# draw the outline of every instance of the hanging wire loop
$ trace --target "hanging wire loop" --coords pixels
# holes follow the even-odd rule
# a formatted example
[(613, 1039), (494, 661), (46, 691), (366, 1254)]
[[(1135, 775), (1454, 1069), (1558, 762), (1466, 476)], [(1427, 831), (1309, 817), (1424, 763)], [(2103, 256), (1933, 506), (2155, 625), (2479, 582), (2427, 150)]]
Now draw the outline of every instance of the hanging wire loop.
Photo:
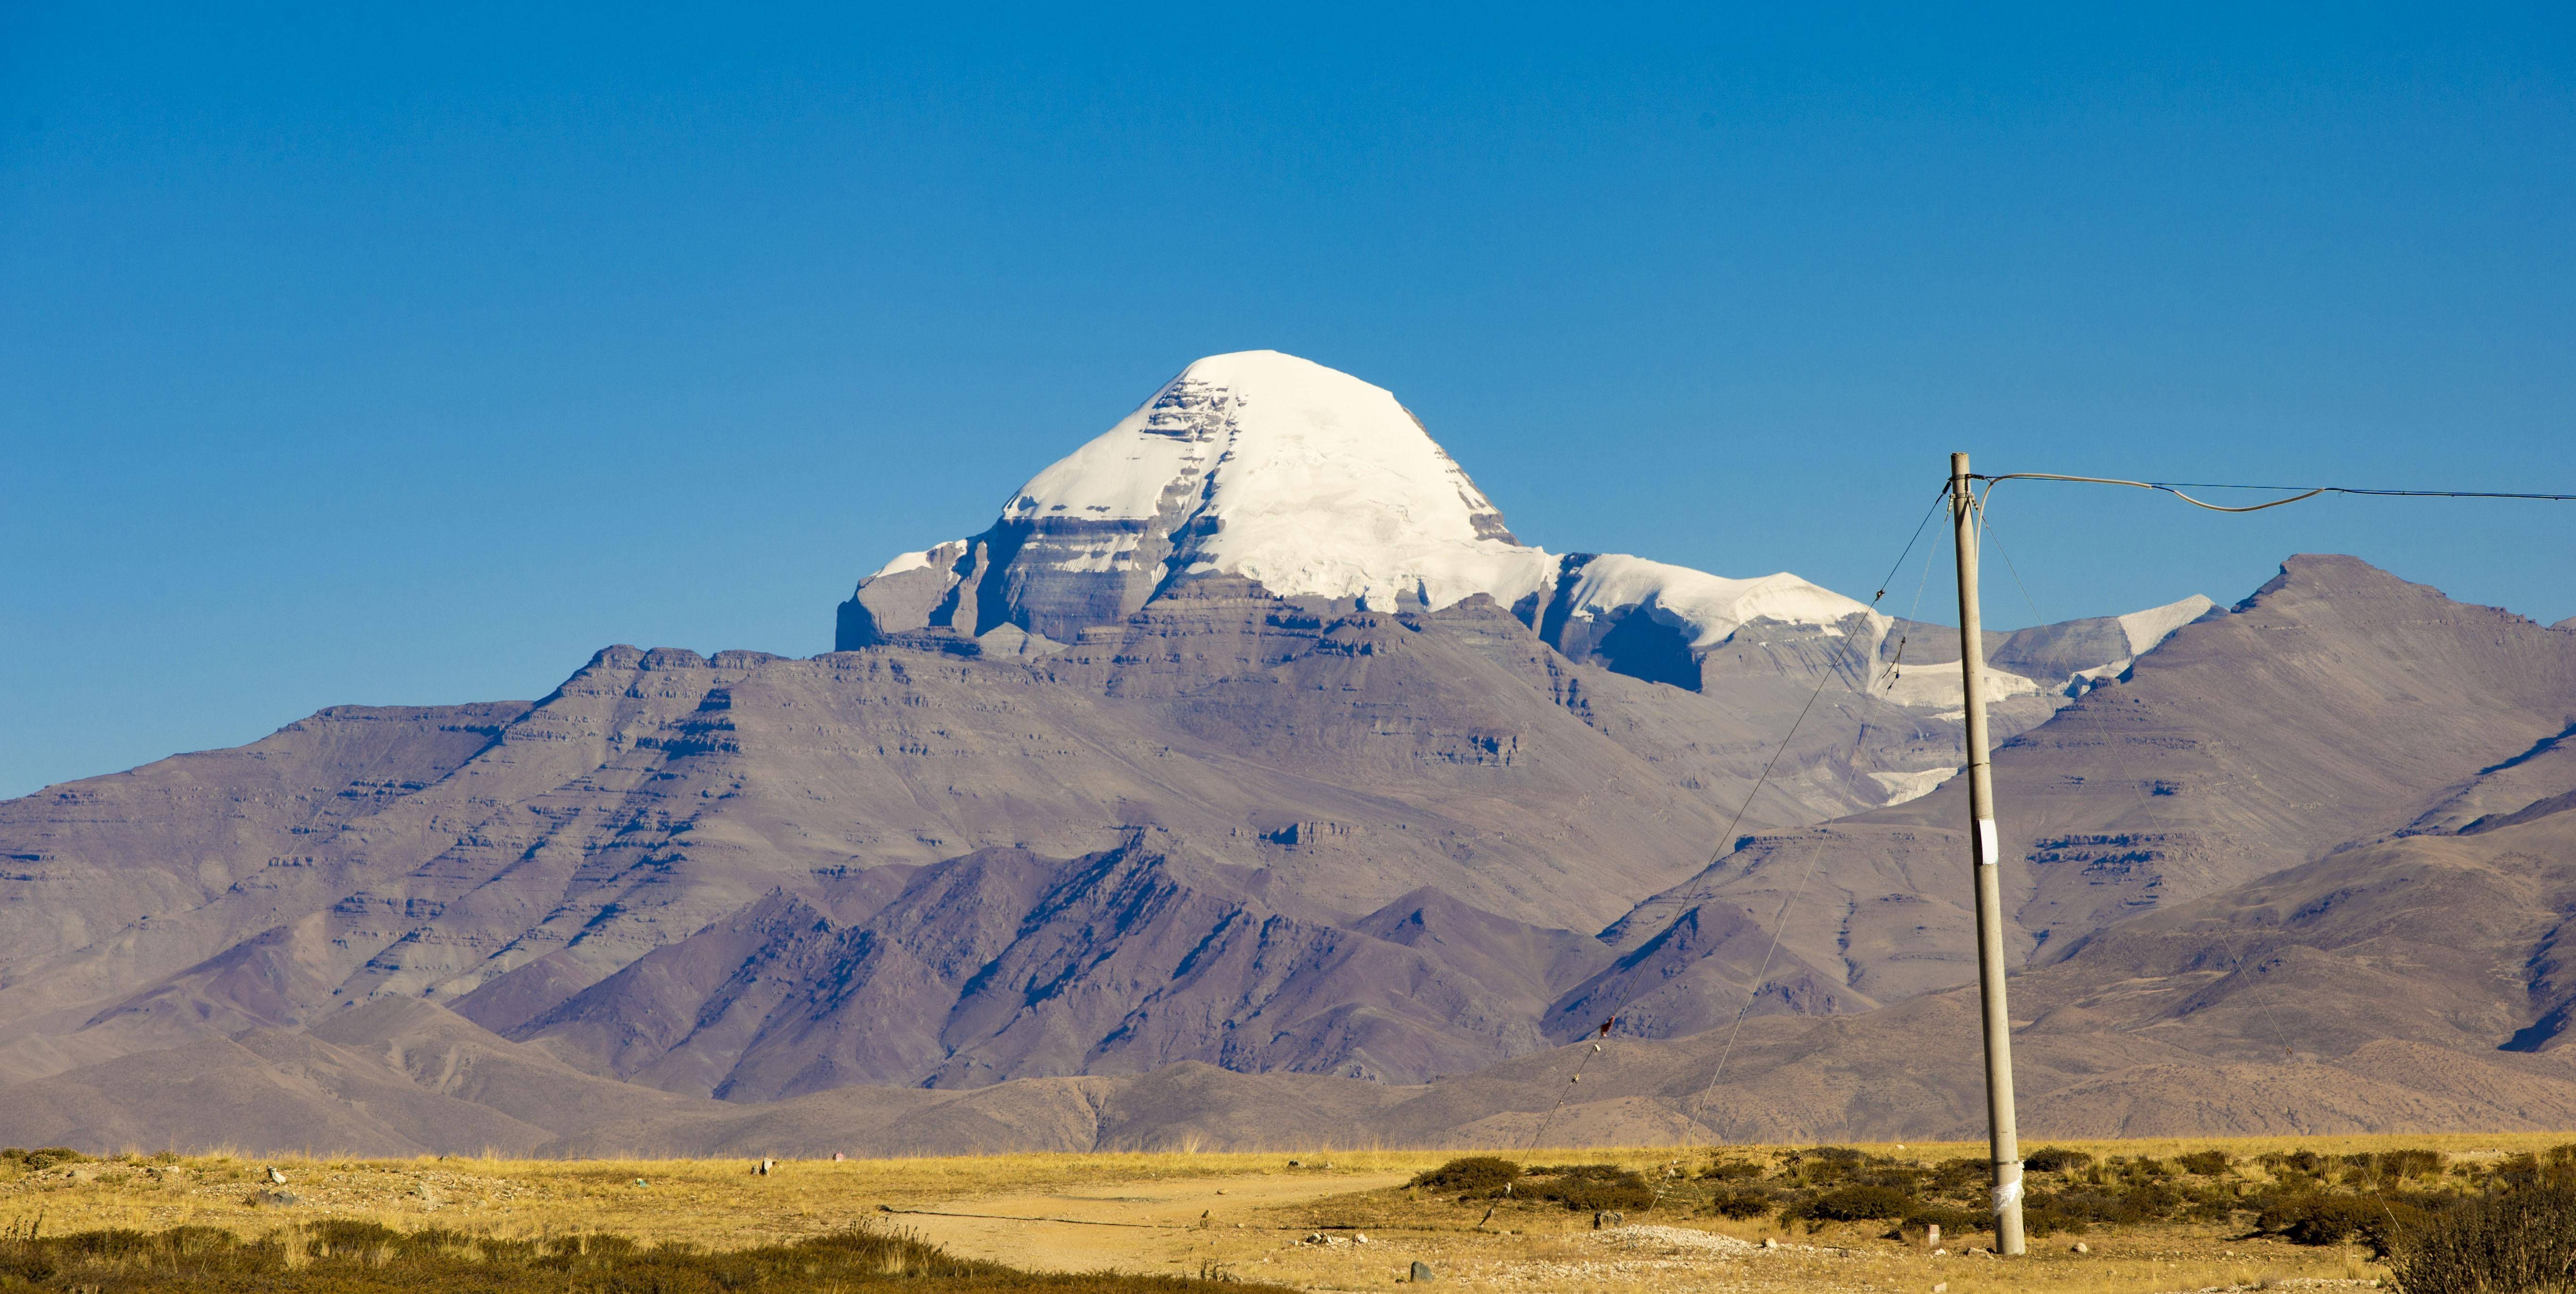
[[(1993, 475), (1972, 474), (1968, 479), (1986, 481), (1985, 493), (1990, 494), (1995, 485), (2007, 480), (2036, 480), (2117, 485), (2165, 492), (2202, 509), (2230, 513), (2244, 513), (2282, 506), (2327, 494), (2362, 496), (2512, 499), (2536, 501), (2576, 501), (2576, 494), (2551, 494), (2440, 490), (2390, 489), (2332, 486), (2277, 486), (2188, 482), (2172, 483), (2046, 473), (2012, 473)], [(2243, 489), (2299, 491), (2290, 497), (2244, 506), (2219, 505), (2186, 494), (2183, 489)]]

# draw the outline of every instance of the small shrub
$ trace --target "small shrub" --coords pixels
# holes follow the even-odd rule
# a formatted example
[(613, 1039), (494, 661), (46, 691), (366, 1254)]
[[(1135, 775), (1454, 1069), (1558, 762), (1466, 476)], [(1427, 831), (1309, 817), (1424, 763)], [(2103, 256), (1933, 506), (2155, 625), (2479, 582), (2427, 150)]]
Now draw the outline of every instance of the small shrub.
[(1931, 1189), (1942, 1194), (1958, 1194), (1987, 1189), (1991, 1180), (1992, 1170), (1990, 1165), (1980, 1160), (1962, 1157), (1945, 1160), (1935, 1166), (1932, 1172)]
[(1817, 1186), (1826, 1186), (1848, 1180), (1867, 1160), (1862, 1152), (1847, 1147), (1817, 1147), (1788, 1153), (1784, 1158), (1782, 1175), (1797, 1181)]
[(2490, 1291), (2564, 1291), (2576, 1287), (2576, 1185), (2560, 1182), (2466, 1199), (2396, 1231), (2387, 1253), (2397, 1288), (2407, 1294), (2486, 1294)]
[(89, 1162), (91, 1157), (67, 1147), (50, 1147), (31, 1150), (12, 1147), (0, 1150), (0, 1165), (5, 1165), (8, 1170), (24, 1173), (40, 1171), (60, 1164)]
[(2264, 1208), (2257, 1220), (2257, 1229), (2302, 1245), (2333, 1245), (2359, 1239), (2379, 1254), (2390, 1253), (2398, 1235), (2425, 1220), (2427, 1212), (2413, 1201), (2374, 1196), (2302, 1195), (2279, 1198)]
[(1419, 1174), (1407, 1185), (1444, 1190), (1458, 1190), (1468, 1192), (1497, 1191), (1511, 1184), (1523, 1175), (1523, 1167), (1514, 1161), (1494, 1156), (1472, 1156), (1451, 1160), (1437, 1168)]
[(1525, 1194), (1537, 1199), (1560, 1202), (1574, 1211), (1650, 1209), (1657, 1199), (1653, 1186), (1640, 1174), (1614, 1165), (1584, 1165), (1532, 1171), (1533, 1178), (1544, 1172), (1548, 1177), (1523, 1189)]
[(1712, 1199), (1711, 1208), (1716, 1215), (1735, 1220), (1747, 1220), (1767, 1214), (1773, 1206), (1773, 1198), (1768, 1192), (1753, 1188), (1739, 1188), (1734, 1190), (1721, 1192)]
[(1915, 1202), (1903, 1193), (1889, 1187), (1869, 1185), (1849, 1185), (1827, 1192), (1810, 1202), (1804, 1211), (1808, 1217), (1834, 1221), (1856, 1221), (1904, 1218)]
[(2175, 1156), (2174, 1163), (2185, 1172), (2196, 1176), (2215, 1177), (2223, 1175), (2229, 1171), (2231, 1160), (2223, 1151), (2212, 1149)]
[(2031, 1208), (2026, 1206), (2024, 1216), (2025, 1233), (2032, 1238), (2041, 1238), (2060, 1232), (2082, 1234), (2089, 1230), (2090, 1223), (2084, 1218), (2048, 1208)]
[[(362, 1222), (319, 1221), (248, 1242), (210, 1235), (204, 1227), (150, 1233), (119, 1230), (38, 1236), (33, 1228), (0, 1230), (0, 1287), (32, 1294), (135, 1294), (160, 1289), (262, 1294), (416, 1294), (423, 1290), (471, 1291), (475, 1294), (561, 1294), (568, 1290), (716, 1294), (832, 1288), (846, 1294), (987, 1294), (1004, 1290), (1044, 1290), (1062, 1294), (1174, 1294), (1219, 1286), (1172, 1276), (1035, 1275), (952, 1255), (903, 1234), (860, 1230), (737, 1251), (707, 1251), (692, 1246), (612, 1244), (603, 1236), (516, 1240), (433, 1229), (405, 1234)], [(1282, 1287), (1228, 1282), (1226, 1287), (1284, 1292)]]
[[(1976, 1210), (1938, 1203), (1918, 1202), (1906, 1211), (1901, 1221), (1903, 1228), (1918, 1231), (1929, 1225), (1939, 1225), (1946, 1235), (1963, 1235), (1972, 1231), (1992, 1228), (1991, 1215)], [(2030, 1214), (2026, 1209), (2026, 1223)]]
[(2023, 1162), (2026, 1171), (2057, 1173), (2076, 1171), (2090, 1165), (2095, 1158), (2089, 1153), (2069, 1148), (2044, 1147), (2028, 1155)]
[(1763, 1171), (1758, 1165), (1742, 1160), (1717, 1160), (1699, 1174), (1701, 1180), (1730, 1181), (1756, 1179), (1762, 1176)]

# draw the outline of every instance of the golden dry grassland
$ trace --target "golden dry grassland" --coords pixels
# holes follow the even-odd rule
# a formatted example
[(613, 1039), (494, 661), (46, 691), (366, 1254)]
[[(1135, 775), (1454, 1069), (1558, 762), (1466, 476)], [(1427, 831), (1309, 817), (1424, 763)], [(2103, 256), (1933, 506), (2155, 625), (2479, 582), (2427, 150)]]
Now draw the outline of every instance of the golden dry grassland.
[[(732, 1250), (869, 1225), (900, 1228), (963, 1254), (1036, 1270), (1220, 1273), (1314, 1289), (1378, 1289), (1402, 1280), (1415, 1260), (1430, 1263), (1444, 1285), (1472, 1290), (1898, 1290), (2091, 1292), (2361, 1286), (2383, 1275), (2359, 1246), (2298, 1246), (2211, 1224), (2106, 1228), (2034, 1241), (2030, 1257), (2011, 1261), (1962, 1252), (1984, 1236), (1951, 1236), (1947, 1255), (1887, 1237), (1886, 1223), (1801, 1225), (1631, 1213), (1625, 1227), (1595, 1231), (1591, 1216), (1551, 1205), (1510, 1202), (1479, 1228), (1485, 1208), (1401, 1187), (1463, 1150), (1344, 1149), (1314, 1152), (1029, 1154), (854, 1161), (782, 1161), (765, 1177), (748, 1161), (565, 1161), (454, 1157), (397, 1160), (156, 1154), (56, 1165), (0, 1181), (0, 1223), (25, 1226), (41, 1215), (44, 1232), (207, 1225), (254, 1237), (322, 1218), (365, 1219), (406, 1231), (432, 1226), (510, 1240), (598, 1233)], [(2213, 1147), (2240, 1161), (2301, 1149), (2331, 1156), (2428, 1147), (2463, 1162), (2545, 1151), (2576, 1135), (2455, 1135), (2044, 1142), (2109, 1156), (2171, 1157)], [(1614, 1163), (1656, 1176), (1675, 1163), (1707, 1164), (1711, 1146), (1505, 1151), (1525, 1163)], [(1982, 1154), (1982, 1144), (1859, 1145), (1857, 1149), (1925, 1163)], [(1786, 1147), (1726, 1147), (1730, 1155), (1759, 1158)]]

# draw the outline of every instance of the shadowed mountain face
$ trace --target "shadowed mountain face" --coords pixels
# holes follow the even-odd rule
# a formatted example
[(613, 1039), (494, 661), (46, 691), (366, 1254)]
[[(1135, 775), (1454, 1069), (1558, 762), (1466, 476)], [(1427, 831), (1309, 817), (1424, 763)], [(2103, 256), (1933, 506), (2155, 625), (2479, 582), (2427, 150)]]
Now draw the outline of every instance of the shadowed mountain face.
[(777, 893), (679, 943), (656, 951), (543, 1014), (514, 1024), (480, 1013), (481, 998), (508, 994), (506, 979), (459, 1004), (464, 1013), (596, 1071), (662, 1088), (735, 1100), (768, 1100), (858, 1083), (959, 1087), (1039, 1074), (1133, 1073), (1188, 1059), (1251, 1072), (1284, 1069), (1404, 1082), (1471, 1070), (1543, 1046), (1536, 1024), (1553, 994), (1608, 959), (1607, 949), (1581, 934), (1519, 926), (1424, 888), (1359, 921), (1347, 921), (1282, 891), (1271, 872), (1188, 859), (1157, 833), (1141, 832), (1112, 850), (1061, 863), (1016, 850), (989, 850), (912, 871), (904, 888), (862, 921), (839, 924), (805, 899)]

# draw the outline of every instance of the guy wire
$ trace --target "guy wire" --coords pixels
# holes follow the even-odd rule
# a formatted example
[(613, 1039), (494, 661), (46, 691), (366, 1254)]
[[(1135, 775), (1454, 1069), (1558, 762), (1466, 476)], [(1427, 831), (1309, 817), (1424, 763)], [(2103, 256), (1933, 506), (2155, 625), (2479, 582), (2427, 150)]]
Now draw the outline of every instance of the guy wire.
[[(1758, 995), (1776, 954), (1785, 926), (1785, 916), (1803, 892), (1812, 876), (1819, 850), (1811, 850), (1794, 890), (1783, 901), (1773, 920), (1770, 940), (1761, 968), (1748, 986), (1744, 1001), (1731, 1024), (1727, 1042), (1711, 1078), (1696, 1099), (1684, 1126), (1684, 1140), (1678, 1151), (1686, 1156), (1694, 1140), (1693, 1134), (1703, 1116), (1708, 1093), (1713, 1089), (1730, 1057), (1742, 1024)], [(1761, 790), (1829, 681), (1840, 674), (1838, 670), (1830, 670), (1819, 677), (1817, 684), (1731, 821), (1711, 866), (1731, 852), (1736, 840), (1735, 833), (1750, 805)], [(1946, 482), (1873, 595), (1869, 606), (1875, 610), (1936, 512), (1951, 492)], [(1864, 669), (1862, 675), (1874, 682), (1875, 671)], [(1603, 1027), (1604, 1037), (1615, 1017)], [(1865, 696), (1869, 693), (1864, 689), (1855, 689)], [(1899, 646), (1900, 660), (1903, 641), (1901, 636)], [(1929, 559), (1927, 554), (1926, 579)]]

